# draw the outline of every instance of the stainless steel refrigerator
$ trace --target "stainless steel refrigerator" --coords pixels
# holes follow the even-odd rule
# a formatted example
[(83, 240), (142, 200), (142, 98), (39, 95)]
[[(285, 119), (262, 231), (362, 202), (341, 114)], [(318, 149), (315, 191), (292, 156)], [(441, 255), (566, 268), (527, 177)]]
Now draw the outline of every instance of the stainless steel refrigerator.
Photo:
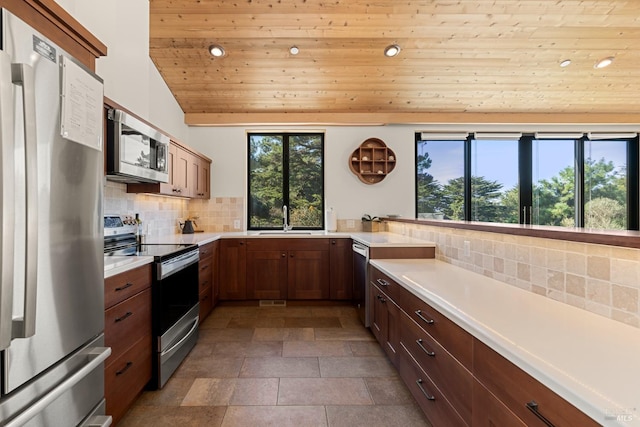
[(95, 144), (96, 135), (102, 135), (102, 121), (89, 114), (98, 102), (102, 106), (102, 81), (71, 58), (67, 53), (5, 9), (1, 15), (0, 88), (0, 207), (2, 216), (0, 230), (0, 426), (108, 426), (112, 420), (104, 414), (104, 362), (111, 350), (104, 347), (103, 240), (102, 192), (103, 158), (101, 143)]

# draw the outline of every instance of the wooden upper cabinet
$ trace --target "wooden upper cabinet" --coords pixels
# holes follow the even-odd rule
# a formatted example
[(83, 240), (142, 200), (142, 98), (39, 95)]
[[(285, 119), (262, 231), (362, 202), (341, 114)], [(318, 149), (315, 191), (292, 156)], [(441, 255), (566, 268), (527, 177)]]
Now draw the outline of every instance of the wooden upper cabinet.
[(95, 72), (95, 59), (107, 55), (107, 47), (59, 5), (53, 0), (1, 0), (0, 7), (6, 9), (37, 30), (91, 70)]
[(127, 192), (132, 193), (155, 193), (165, 195), (205, 199), (210, 199), (210, 174), (211, 160), (200, 155), (195, 154), (183, 146), (172, 141), (169, 146), (168, 157), (168, 169), (169, 179), (167, 183), (153, 183), (127, 184)]

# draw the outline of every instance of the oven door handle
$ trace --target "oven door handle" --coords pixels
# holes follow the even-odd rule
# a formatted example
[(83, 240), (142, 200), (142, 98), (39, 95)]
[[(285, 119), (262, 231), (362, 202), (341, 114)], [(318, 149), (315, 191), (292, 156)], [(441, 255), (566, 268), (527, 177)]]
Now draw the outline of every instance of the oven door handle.
[(182, 338), (175, 344), (160, 354), (161, 359), (168, 358), (172, 356), (186, 340), (192, 336), (192, 335), (197, 329), (199, 321), (199, 316), (195, 316), (193, 321), (193, 325), (183, 338)]

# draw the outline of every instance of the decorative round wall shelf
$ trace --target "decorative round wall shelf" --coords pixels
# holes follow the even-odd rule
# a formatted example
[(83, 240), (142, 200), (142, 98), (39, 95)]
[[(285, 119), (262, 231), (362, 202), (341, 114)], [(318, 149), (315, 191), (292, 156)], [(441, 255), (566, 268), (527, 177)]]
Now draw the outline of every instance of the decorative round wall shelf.
[(394, 152), (386, 146), (384, 142), (377, 138), (369, 138), (362, 143), (351, 155), (349, 162), (349, 166), (352, 172), (365, 184), (374, 184), (381, 181), (395, 168), (396, 160)]

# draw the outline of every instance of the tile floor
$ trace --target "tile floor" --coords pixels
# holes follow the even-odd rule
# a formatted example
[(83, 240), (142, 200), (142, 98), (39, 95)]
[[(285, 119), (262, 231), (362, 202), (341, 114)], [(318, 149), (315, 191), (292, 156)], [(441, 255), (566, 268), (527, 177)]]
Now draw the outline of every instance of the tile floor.
[(201, 325), (198, 344), (161, 391), (145, 391), (120, 423), (121, 427), (154, 426), (188, 427), (275, 426), (279, 427), (346, 426), (351, 427), (430, 426), (371, 333), (359, 323), (355, 309), (349, 306), (290, 306), (284, 307), (220, 306)]

